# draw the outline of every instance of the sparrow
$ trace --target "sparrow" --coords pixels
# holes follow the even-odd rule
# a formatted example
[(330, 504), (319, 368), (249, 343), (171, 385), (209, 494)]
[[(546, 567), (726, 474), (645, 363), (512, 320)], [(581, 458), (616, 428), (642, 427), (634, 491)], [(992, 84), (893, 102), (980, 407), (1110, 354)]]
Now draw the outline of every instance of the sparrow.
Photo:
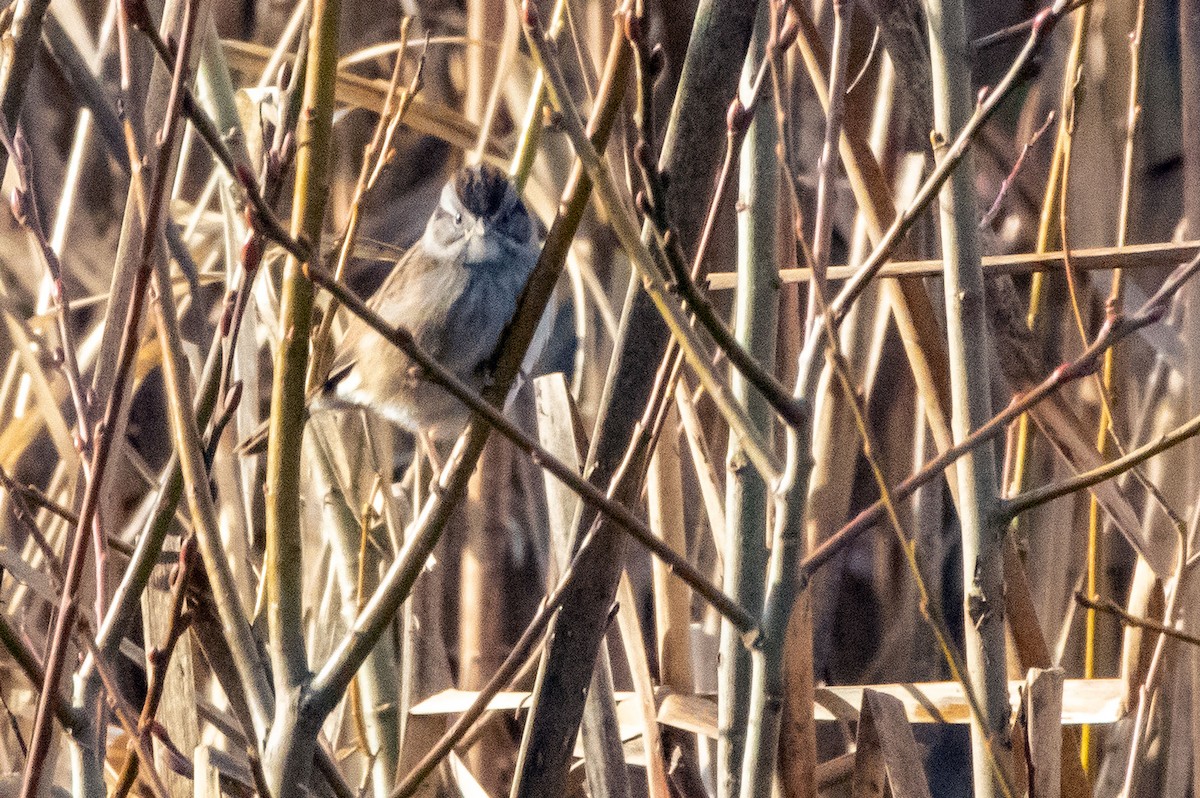
[[(486, 382), (500, 338), (513, 317), (522, 292), (536, 264), (540, 249), (537, 228), (515, 186), (497, 168), (483, 164), (464, 167), (446, 185), (421, 237), (402, 257), (367, 304), (391, 325), (409, 330), (419, 346), (473, 389), (480, 391)], [(358, 318), (353, 317), (335, 353), (330, 374), (310, 405), (314, 409), (365, 408), (435, 443), (458, 437), (470, 417), (468, 407), (426, 377), (413, 361)]]

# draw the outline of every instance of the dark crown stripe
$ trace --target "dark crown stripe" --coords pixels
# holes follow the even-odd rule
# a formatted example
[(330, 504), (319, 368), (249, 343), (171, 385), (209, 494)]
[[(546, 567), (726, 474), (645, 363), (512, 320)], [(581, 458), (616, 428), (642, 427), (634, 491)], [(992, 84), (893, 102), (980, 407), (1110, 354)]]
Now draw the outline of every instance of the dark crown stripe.
[(490, 165), (485, 164), (466, 168), (460, 171), (455, 180), (456, 191), (464, 207), (477, 218), (487, 218), (499, 211), (507, 191), (508, 181), (503, 172)]

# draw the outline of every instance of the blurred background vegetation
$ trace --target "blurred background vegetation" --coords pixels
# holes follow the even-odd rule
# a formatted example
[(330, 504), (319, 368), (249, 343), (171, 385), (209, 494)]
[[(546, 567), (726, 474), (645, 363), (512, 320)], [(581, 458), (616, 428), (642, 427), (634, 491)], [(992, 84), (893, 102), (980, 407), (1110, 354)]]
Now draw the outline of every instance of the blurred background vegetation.
[[(0, 221), (0, 794), (564, 796), (1068, 795), (1183, 796), (1200, 794), (1200, 614), (1194, 570), (1200, 509), (1200, 295), (1192, 284), (1200, 220), (1200, 6), (1193, 0), (962, 3), (912, 0), (397, 0), (122, 0), (14, 0), (0, 11), (0, 108), (10, 209)], [(432, 450), (371, 414), (303, 412), (358, 297), (368, 297), (421, 232), (454, 170), (482, 159), (509, 172), (548, 240), (484, 398), (499, 408), (533, 338), (502, 425), (478, 415), (458, 448)], [(270, 418), (269, 450), (242, 446)]]

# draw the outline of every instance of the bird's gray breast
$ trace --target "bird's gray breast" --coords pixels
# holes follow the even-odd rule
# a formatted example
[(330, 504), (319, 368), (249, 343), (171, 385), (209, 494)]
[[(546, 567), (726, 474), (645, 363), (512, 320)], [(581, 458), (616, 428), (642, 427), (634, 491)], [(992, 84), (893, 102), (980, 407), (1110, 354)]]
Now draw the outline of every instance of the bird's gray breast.
[(446, 362), (459, 376), (476, 385), (482, 377), (482, 369), (492, 356), (504, 329), (512, 319), (527, 274), (518, 269), (479, 270), (469, 269), (465, 288), (451, 306), (447, 315), (444, 356)]

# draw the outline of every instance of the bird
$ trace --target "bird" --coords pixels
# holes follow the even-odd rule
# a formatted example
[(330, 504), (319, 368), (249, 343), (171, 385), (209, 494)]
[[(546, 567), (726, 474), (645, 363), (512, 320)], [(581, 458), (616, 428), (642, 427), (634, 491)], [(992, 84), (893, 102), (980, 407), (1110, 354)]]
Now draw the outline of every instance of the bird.
[[(540, 254), (538, 230), (515, 185), (498, 169), (485, 163), (463, 167), (446, 185), (420, 239), (400, 257), (390, 274), (366, 304), (391, 325), (407, 329), (422, 349), (477, 392), (484, 388), (501, 337), (514, 316), (521, 295)], [(352, 317), (334, 355), (328, 377), (310, 404), (310, 410), (364, 408), (436, 444), (459, 436), (470, 418), (469, 408), (423, 374), (419, 366), (359, 318)]]

